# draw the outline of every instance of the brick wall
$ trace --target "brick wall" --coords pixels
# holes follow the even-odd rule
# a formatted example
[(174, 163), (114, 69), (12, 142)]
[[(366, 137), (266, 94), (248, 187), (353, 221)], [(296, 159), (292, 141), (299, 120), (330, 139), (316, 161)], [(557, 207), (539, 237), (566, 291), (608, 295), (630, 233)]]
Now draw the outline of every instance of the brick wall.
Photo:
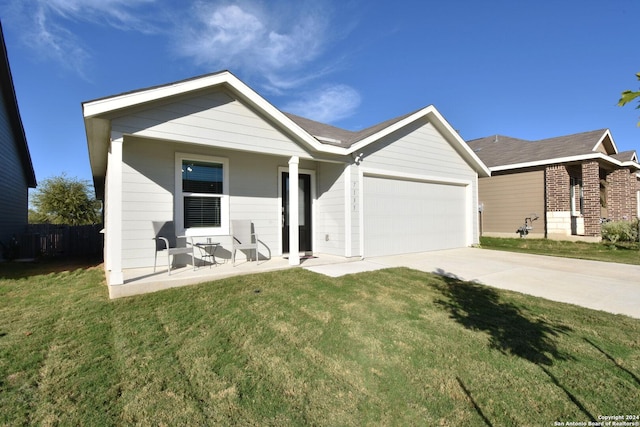
[(600, 219), (601, 208), (600, 201), (600, 183), (599, 166), (598, 162), (593, 161), (591, 162), (586, 162), (582, 164), (582, 180), (583, 188), (584, 210), (583, 214), (584, 220), (584, 232), (585, 236), (591, 236), (595, 237), (600, 236), (601, 232)]
[[(570, 193), (570, 173), (565, 165), (554, 165), (546, 167), (546, 184), (547, 228), (549, 234), (560, 234), (571, 235), (574, 228), (573, 233), (581, 234), (592, 237), (599, 237), (601, 232), (600, 223), (600, 185), (599, 166), (596, 161), (583, 163), (578, 170), (573, 170), (574, 174), (579, 173), (582, 180), (583, 190), (583, 199), (584, 207), (582, 216), (572, 219)], [(576, 209), (579, 205), (579, 194), (576, 193)]]
[(607, 205), (609, 218), (615, 221), (626, 220), (630, 220), (637, 217), (637, 201), (636, 201), (638, 185), (635, 173), (627, 169), (617, 169), (607, 174), (606, 178), (607, 184)]
[(546, 188), (546, 204), (547, 212), (555, 212), (570, 211), (570, 194), (569, 190), (570, 182), (570, 177), (566, 167), (563, 165), (551, 165), (546, 168), (545, 180)]

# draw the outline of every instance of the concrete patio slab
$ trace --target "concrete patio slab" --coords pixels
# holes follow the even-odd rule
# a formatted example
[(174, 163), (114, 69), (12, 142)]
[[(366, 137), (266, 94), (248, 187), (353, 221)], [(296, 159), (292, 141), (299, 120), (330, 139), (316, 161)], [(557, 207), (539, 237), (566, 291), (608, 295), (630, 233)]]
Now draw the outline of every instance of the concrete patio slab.
[[(333, 277), (395, 267), (406, 267), (456, 278), (579, 306), (640, 318), (640, 266), (514, 253), (473, 248), (456, 249), (382, 257), (375, 257), (362, 260), (323, 255), (303, 260), (301, 267), (311, 271)], [(291, 268), (286, 258), (276, 257), (259, 263), (242, 261), (234, 268), (230, 262), (215, 266), (200, 266), (195, 271), (190, 266), (173, 270), (169, 277), (164, 269), (154, 273), (151, 269), (138, 269), (125, 271), (125, 284), (109, 286), (110, 298), (117, 298), (236, 276)]]
[[(200, 265), (195, 269), (191, 266), (173, 268), (169, 276), (166, 267), (158, 267), (157, 271), (153, 273), (153, 268), (124, 269), (124, 284), (108, 286), (110, 299), (126, 297), (178, 287), (213, 281), (229, 277), (281, 270), (290, 268), (288, 259), (281, 257), (274, 257), (270, 259), (261, 259), (259, 263), (239, 259), (234, 267), (230, 260), (223, 260), (217, 265)], [(311, 258), (304, 258), (300, 261), (302, 266), (333, 265), (350, 262), (346, 258), (327, 255), (321, 255)]]

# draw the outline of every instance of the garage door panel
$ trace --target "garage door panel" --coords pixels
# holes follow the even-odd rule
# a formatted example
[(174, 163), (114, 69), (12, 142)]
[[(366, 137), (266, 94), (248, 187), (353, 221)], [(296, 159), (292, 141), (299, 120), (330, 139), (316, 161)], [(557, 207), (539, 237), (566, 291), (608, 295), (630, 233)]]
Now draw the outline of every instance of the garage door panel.
[(365, 256), (374, 256), (416, 252), (466, 246), (466, 215), (465, 188), (461, 186), (402, 180), (387, 178), (364, 176), (364, 248)]

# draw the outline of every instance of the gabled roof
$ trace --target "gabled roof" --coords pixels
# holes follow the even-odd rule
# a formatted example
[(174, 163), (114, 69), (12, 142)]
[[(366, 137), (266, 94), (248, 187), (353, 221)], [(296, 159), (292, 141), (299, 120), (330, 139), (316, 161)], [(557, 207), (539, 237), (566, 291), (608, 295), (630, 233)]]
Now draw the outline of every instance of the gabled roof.
[(335, 127), (331, 125), (325, 124), (305, 118), (289, 113), (284, 113), (290, 118), (322, 143), (340, 146), (346, 148), (350, 147), (369, 136), (374, 135), (378, 132), (415, 114), (422, 110), (416, 110), (416, 111), (391, 119), (359, 131), (350, 131)]
[(8, 55), (5, 42), (1, 22), (0, 24), (0, 85), (2, 92), (2, 97), (8, 112), (14, 141), (17, 145), (17, 149), (21, 159), (22, 167), (28, 187), (35, 188), (37, 184), (30, 154), (28, 147), (23, 125), (19, 111), (15, 89), (9, 63)]
[(622, 152), (610, 156), (622, 162), (629, 161), (638, 162), (638, 159), (637, 154), (635, 150), (630, 150)]
[(489, 176), (489, 170), (432, 105), (413, 112), (384, 122), (357, 132), (345, 130), (291, 114), (284, 113), (271, 104), (229, 71), (222, 71), (161, 86), (157, 86), (85, 102), (82, 105), (92, 170), (95, 182), (105, 177), (108, 143), (110, 136), (110, 119), (123, 114), (126, 110), (169, 100), (173, 97), (182, 96), (220, 86), (231, 92), (238, 99), (252, 107), (302, 145), (312, 152), (347, 156), (380, 139), (422, 118), (426, 117), (445, 137), (461, 156), (482, 176)]
[(622, 166), (639, 167), (634, 151), (622, 153), (617, 153), (617, 148), (609, 130), (604, 128), (592, 131), (532, 141), (497, 135), (467, 141), (468, 145), (489, 168), (493, 171), (505, 170), (590, 159), (601, 159)]

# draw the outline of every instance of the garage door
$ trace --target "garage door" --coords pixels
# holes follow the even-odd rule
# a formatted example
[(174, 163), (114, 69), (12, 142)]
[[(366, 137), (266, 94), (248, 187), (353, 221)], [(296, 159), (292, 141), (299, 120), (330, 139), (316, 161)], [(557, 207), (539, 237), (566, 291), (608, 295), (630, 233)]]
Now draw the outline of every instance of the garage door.
[(369, 176), (365, 176), (363, 185), (364, 253), (367, 257), (454, 248), (466, 246), (466, 187), (436, 183), (420, 182)]

